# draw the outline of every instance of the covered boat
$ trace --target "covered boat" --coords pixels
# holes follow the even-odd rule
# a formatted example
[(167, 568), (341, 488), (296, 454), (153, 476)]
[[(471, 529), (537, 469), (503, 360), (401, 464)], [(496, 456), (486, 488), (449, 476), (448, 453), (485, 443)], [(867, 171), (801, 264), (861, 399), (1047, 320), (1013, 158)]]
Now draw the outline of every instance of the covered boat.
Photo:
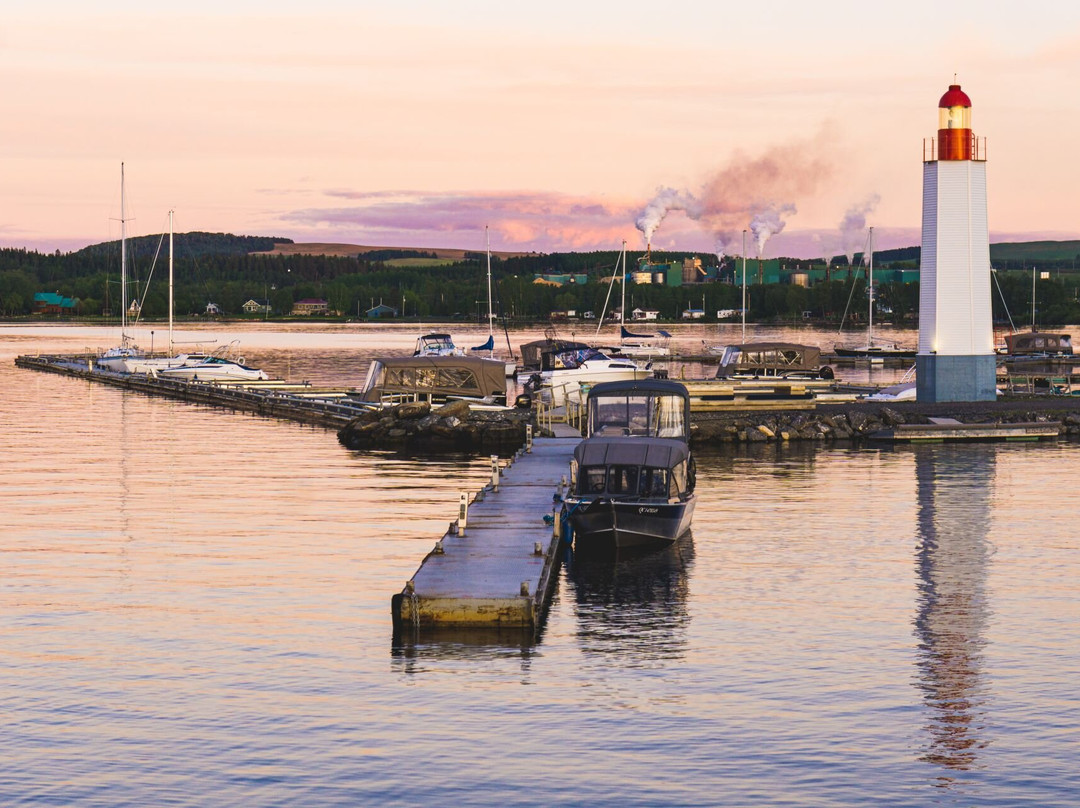
[(779, 341), (725, 346), (715, 378), (753, 378), (764, 377), (808, 379), (822, 378), (830, 380), (834, 376), (832, 368), (821, 363), (819, 347)]
[(590, 348), (588, 344), (574, 341), (557, 339), (550, 336), (542, 340), (538, 340), (520, 345), (521, 361), (521, 369), (528, 371), (540, 371), (543, 367), (543, 358), (545, 354), (550, 355), (563, 351), (580, 350)]
[(1009, 356), (1037, 356), (1060, 355), (1073, 355), (1073, 349), (1071, 343), (1071, 334), (1043, 332), (1034, 330), (1029, 332), (1015, 333), (1005, 335), (1006, 351)]
[(451, 399), (506, 406), (506, 388), (505, 365), (502, 361), (470, 356), (414, 356), (377, 358), (372, 360), (360, 399), (371, 402), (396, 401), (426, 401), (440, 403)]
[(689, 529), (695, 505), (695, 467), (688, 443), (689, 419), (689, 396), (683, 384), (652, 379), (598, 384), (591, 390), (588, 405), (588, 437), (577, 446), (571, 465), (571, 493), (565, 498), (565, 513), (573, 532), (575, 547), (580, 550), (608, 550), (671, 544)]

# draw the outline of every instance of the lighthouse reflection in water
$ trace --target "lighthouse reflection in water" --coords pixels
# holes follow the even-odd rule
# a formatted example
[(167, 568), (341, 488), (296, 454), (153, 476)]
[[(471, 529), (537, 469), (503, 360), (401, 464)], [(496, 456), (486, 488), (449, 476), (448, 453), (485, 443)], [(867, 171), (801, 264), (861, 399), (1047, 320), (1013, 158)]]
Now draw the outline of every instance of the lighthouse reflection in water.
[(992, 550), (987, 541), (991, 518), (991, 500), (996, 465), (994, 452), (983, 447), (934, 446), (918, 448), (915, 457), (918, 502), (917, 597), (915, 632), (918, 642), (918, 685), (930, 714), (922, 760), (956, 770), (967, 770), (977, 765), (979, 752), (983, 747), (985, 688), (982, 672), (989, 609), (987, 601), (987, 567)]

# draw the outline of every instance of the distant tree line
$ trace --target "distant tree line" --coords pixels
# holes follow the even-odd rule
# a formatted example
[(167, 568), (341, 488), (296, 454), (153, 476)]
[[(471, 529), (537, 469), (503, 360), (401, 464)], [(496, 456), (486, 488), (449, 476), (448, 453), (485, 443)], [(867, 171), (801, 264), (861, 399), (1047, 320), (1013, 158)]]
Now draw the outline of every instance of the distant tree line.
[[(258, 239), (217, 234), (181, 234), (176, 237), (175, 310), (178, 317), (202, 316), (211, 301), (229, 316), (242, 316), (242, 305), (250, 299), (269, 299), (275, 316), (288, 315), (295, 301), (307, 298), (327, 299), (330, 309), (348, 318), (363, 317), (367, 309), (382, 302), (402, 311), (404, 316), (430, 320), (484, 320), (487, 303), (485, 253), (474, 253), (457, 263), (434, 267), (394, 267), (383, 262), (399, 257), (426, 257), (422, 251), (390, 250), (358, 257), (250, 254), (240, 247), (270, 248), (286, 239)], [(561, 253), (492, 259), (495, 306), (510, 322), (546, 321), (553, 311), (602, 312), (619, 255), (615, 250), (584, 253)], [(15, 317), (31, 314), (35, 292), (57, 292), (80, 300), (78, 314), (83, 317), (119, 317), (120, 283), (119, 244), (113, 242), (66, 254), (0, 248), (0, 316)], [(755, 321), (839, 320), (847, 309), (851, 322), (864, 322), (867, 308), (866, 279), (861, 275), (854, 280), (833, 280), (808, 287), (785, 283), (749, 286), (748, 318)], [(727, 282), (673, 286), (627, 284), (627, 308), (657, 309), (664, 320), (678, 319), (685, 309), (703, 309), (710, 321), (719, 310), (741, 308), (741, 288)], [(167, 257), (159, 252), (156, 240), (134, 240), (127, 297), (143, 301), (143, 317), (164, 318), (168, 313)], [(1052, 278), (1036, 282), (1036, 322), (1045, 325), (1080, 322), (1080, 275), (1048, 269)], [(1031, 272), (998, 271), (993, 294), (995, 318), (1027, 325), (1031, 318)], [(900, 323), (914, 323), (918, 309), (918, 283), (875, 283), (878, 317)], [(588, 283), (557, 286), (533, 283), (535, 274), (587, 274)], [(693, 253), (652, 253), (653, 262), (680, 261)], [(621, 294), (617, 283), (609, 293), (608, 313), (619, 305)], [(787, 268), (809, 268), (813, 262), (782, 259)], [(896, 254), (894, 266), (911, 260), (907, 251), (889, 251)], [(631, 253), (626, 260), (633, 269), (641, 253)], [(889, 264), (875, 253), (875, 263)], [(716, 257), (700, 256), (715, 265)]]

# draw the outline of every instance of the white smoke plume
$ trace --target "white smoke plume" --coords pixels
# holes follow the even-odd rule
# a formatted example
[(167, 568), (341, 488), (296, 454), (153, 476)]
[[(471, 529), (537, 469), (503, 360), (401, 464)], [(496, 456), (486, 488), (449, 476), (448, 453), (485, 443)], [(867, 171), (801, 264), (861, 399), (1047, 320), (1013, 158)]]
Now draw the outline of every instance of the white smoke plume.
[(750, 229), (755, 238), (758, 258), (762, 258), (767, 241), (773, 236), (781, 232), (786, 224), (785, 216), (797, 213), (795, 205), (790, 203), (777, 206), (770, 206), (758, 212), (753, 218), (750, 224)]
[(635, 223), (637, 228), (642, 232), (645, 245), (651, 243), (654, 232), (670, 211), (675, 210), (683, 210), (690, 218), (697, 219), (701, 214), (701, 204), (691, 193), (668, 187), (660, 187), (652, 200), (647, 204)]
[(820, 253), (826, 265), (830, 263), (832, 258), (836, 255), (835, 242), (831, 237), (827, 237), (815, 232), (811, 236), (811, 241), (820, 246)]
[(754, 233), (760, 253), (769, 237), (783, 229), (785, 217), (796, 210), (792, 201), (814, 195), (832, 173), (833, 140), (825, 130), (811, 140), (791, 142), (776, 146), (753, 158), (737, 152), (727, 164), (708, 178), (700, 194), (701, 204), (700, 220), (726, 254), (742, 253), (741, 232), (750, 220), (771, 210), (779, 217), (780, 222), (761, 221)]
[(861, 203), (852, 206), (845, 214), (839, 225), (842, 252), (847, 256), (849, 266), (852, 265), (855, 252), (863, 246), (865, 240), (866, 220), (867, 215), (872, 212), (880, 201), (880, 196), (876, 193), (870, 195)]

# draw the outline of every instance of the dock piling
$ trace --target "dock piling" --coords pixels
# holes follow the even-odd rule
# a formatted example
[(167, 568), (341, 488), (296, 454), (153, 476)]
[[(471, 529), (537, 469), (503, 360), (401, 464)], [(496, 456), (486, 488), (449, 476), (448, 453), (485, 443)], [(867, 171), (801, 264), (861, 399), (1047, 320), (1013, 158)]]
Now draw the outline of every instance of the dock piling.
[(491, 467), (491, 485), (493, 492), (498, 492), (500, 479), (499, 460), (498, 455), (490, 455)]
[(459, 504), (459, 513), (457, 521), (457, 535), (464, 537), (466, 533), (468, 510), (468, 493), (464, 491), (460, 493)]

